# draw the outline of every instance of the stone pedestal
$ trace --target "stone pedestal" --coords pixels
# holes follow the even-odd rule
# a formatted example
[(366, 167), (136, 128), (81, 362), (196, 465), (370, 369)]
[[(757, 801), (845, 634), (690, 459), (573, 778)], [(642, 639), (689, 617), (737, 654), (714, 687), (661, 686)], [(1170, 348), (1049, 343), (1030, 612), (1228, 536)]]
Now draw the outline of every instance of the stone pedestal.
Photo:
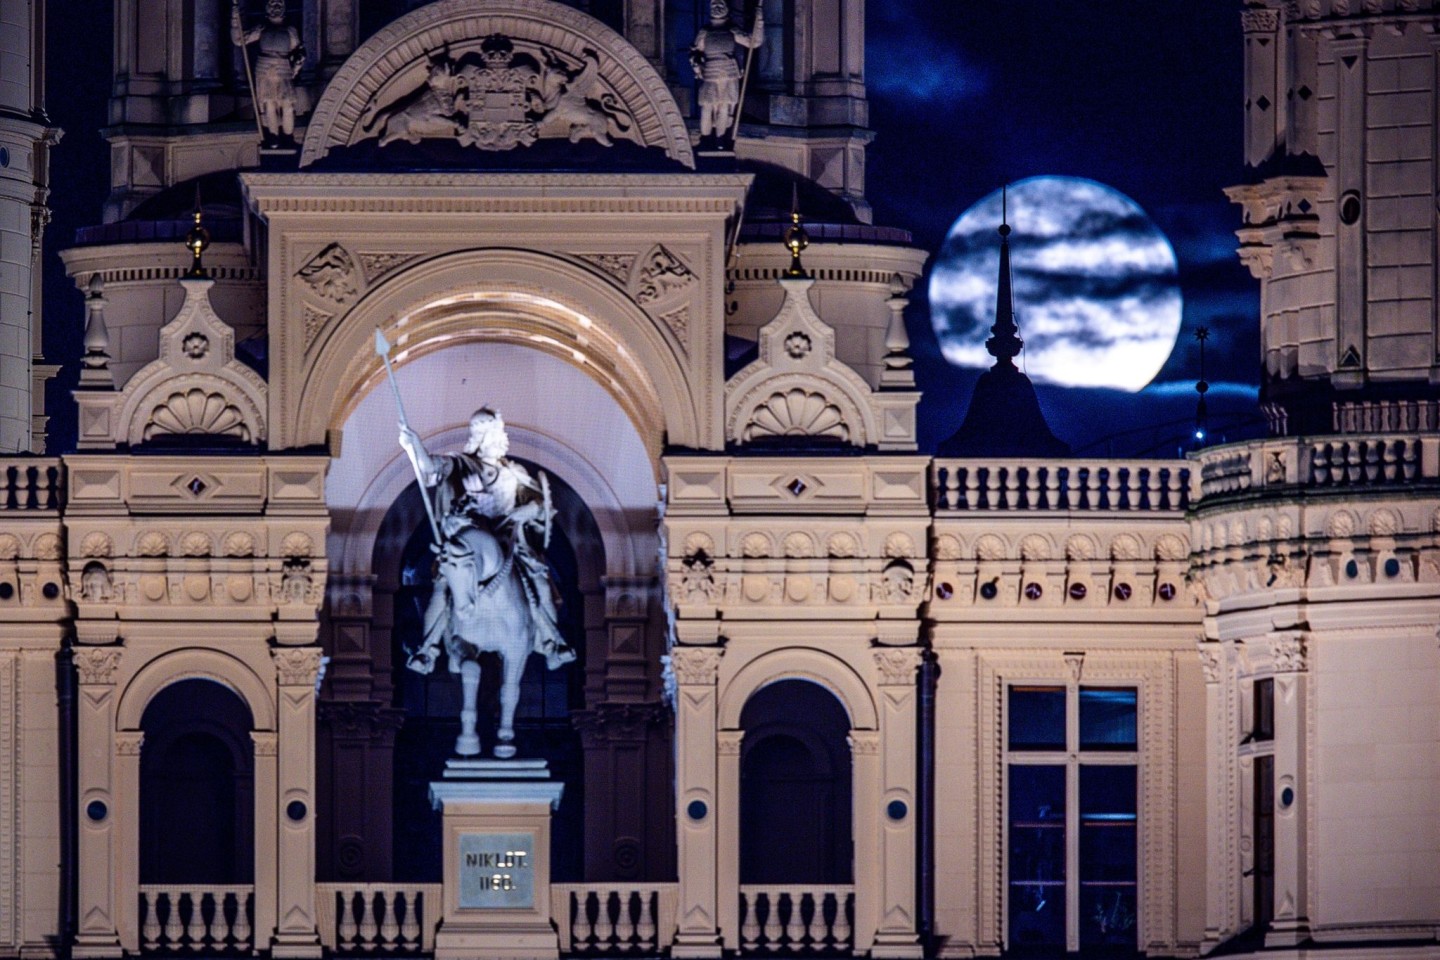
[(565, 785), (550, 779), (545, 761), (450, 760), (442, 780), (430, 783), (430, 800), (443, 814), (444, 914), (435, 939), (435, 960), (556, 960), (559, 950), (558, 932), (551, 916), (549, 864), (551, 815), (558, 806)]

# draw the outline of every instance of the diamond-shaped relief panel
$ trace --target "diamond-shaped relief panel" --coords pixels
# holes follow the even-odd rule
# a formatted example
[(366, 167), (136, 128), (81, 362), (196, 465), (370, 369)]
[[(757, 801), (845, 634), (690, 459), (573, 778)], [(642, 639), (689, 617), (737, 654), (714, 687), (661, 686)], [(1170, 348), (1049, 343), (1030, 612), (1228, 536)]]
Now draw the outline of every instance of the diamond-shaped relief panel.
[(1301, 85), (1296, 92), (1299, 97), (1303, 100), (1309, 100), (1314, 94), (1312, 89), (1305, 85)]
[(811, 497), (823, 485), (814, 478), (808, 475), (792, 474), (783, 476), (772, 484), (773, 488), (790, 498), (801, 499)]
[(1263, 111), (1268, 110), (1271, 105), (1271, 101), (1263, 95), (1255, 101), (1256, 105)]
[(796, 477), (786, 484), (786, 488), (792, 495), (797, 497), (803, 494), (806, 489), (808, 489), (808, 485), (800, 478)]
[(209, 494), (213, 494), (221, 485), (217, 479), (210, 475), (194, 474), (184, 475), (173, 483), (174, 487), (195, 499), (200, 499)]

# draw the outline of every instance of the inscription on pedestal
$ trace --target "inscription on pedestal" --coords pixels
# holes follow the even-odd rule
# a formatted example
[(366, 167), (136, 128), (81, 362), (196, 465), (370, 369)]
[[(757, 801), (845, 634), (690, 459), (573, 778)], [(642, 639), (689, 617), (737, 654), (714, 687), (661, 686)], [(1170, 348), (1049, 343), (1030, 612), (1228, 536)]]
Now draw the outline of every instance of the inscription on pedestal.
[(459, 908), (534, 908), (534, 838), (532, 834), (464, 833), (458, 836), (459, 851), (458, 862)]

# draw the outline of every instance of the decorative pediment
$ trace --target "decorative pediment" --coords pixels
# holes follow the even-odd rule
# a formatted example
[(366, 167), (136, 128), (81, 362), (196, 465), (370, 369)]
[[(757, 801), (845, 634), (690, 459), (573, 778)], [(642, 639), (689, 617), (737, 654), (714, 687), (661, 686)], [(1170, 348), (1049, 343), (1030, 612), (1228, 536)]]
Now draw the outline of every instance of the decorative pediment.
[(693, 168), (694, 158), (684, 120), (665, 84), (645, 58), (621, 36), (588, 15), (551, 0), (495, 0), (479, 5), (470, 0), (437, 0), (395, 21), (363, 43), (333, 78), (312, 115), (299, 163), (304, 168), (337, 150), (371, 143), (380, 158), (392, 144), (438, 141), (486, 152), (524, 150), (543, 140), (592, 141), (604, 148), (625, 141)]
[[(861, 376), (835, 357), (835, 330), (818, 317), (807, 294), (814, 281), (808, 278), (781, 278), (786, 295), (777, 316), (759, 330), (759, 357), (726, 384), (727, 441), (736, 445), (804, 442), (890, 449), (914, 449), (913, 430), (902, 429), (905, 419), (889, 415), (896, 402), (913, 404), (913, 394), (889, 394), (873, 391)], [(891, 426), (901, 424), (899, 432)]]
[(141, 444), (186, 435), (202, 435), (245, 444), (262, 444), (266, 437), (265, 417), (267, 388), (262, 376), (235, 358), (235, 331), (216, 314), (209, 300), (210, 279), (186, 277), (180, 281), (185, 290), (185, 300), (176, 316), (159, 331), (159, 358), (139, 370), (120, 391), (83, 390), (75, 392), (80, 422), (79, 448), (92, 449)]

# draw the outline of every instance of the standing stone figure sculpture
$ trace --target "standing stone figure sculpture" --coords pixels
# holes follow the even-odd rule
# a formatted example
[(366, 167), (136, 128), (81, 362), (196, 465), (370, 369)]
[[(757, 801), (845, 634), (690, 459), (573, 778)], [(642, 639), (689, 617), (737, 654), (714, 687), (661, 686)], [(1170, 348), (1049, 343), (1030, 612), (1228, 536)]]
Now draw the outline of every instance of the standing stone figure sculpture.
[(700, 132), (702, 137), (726, 138), (731, 134), (740, 103), (741, 73), (737, 60), (737, 47), (744, 47), (754, 51), (760, 47), (764, 38), (764, 21), (761, 6), (756, 7), (754, 23), (750, 31), (746, 32), (731, 26), (728, 0), (710, 0), (709, 9), (710, 24), (698, 32), (691, 49), (691, 64), (699, 84), (697, 99), (701, 111)]
[(431, 673), (441, 648), (445, 651), (450, 671), (461, 675), (463, 697), (457, 755), (470, 758), (481, 753), (476, 727), (481, 652), (499, 652), (504, 665), (495, 756), (505, 759), (515, 756), (513, 724), (521, 677), (530, 653), (539, 653), (552, 670), (576, 658), (561, 636), (551, 584), (543, 553), (548, 538), (552, 512), (545, 474), (533, 479), (524, 467), (507, 459), (509, 441), (501, 415), (486, 407), (471, 416), (469, 438), (460, 454), (431, 455), (416, 433), (402, 422), (399, 440), (432, 502), (440, 536), (433, 593), (425, 613), (423, 639), (406, 664), (418, 673)]
[(294, 82), (304, 62), (305, 50), (296, 29), (285, 24), (285, 0), (267, 0), (266, 9), (267, 24), (246, 30), (242, 24), (238, 0), (232, 4), (231, 38), (234, 45), (244, 49), (254, 43), (257, 51), (254, 67), (253, 98), (265, 132), (267, 146), (276, 146), (293, 139), (297, 97)]

